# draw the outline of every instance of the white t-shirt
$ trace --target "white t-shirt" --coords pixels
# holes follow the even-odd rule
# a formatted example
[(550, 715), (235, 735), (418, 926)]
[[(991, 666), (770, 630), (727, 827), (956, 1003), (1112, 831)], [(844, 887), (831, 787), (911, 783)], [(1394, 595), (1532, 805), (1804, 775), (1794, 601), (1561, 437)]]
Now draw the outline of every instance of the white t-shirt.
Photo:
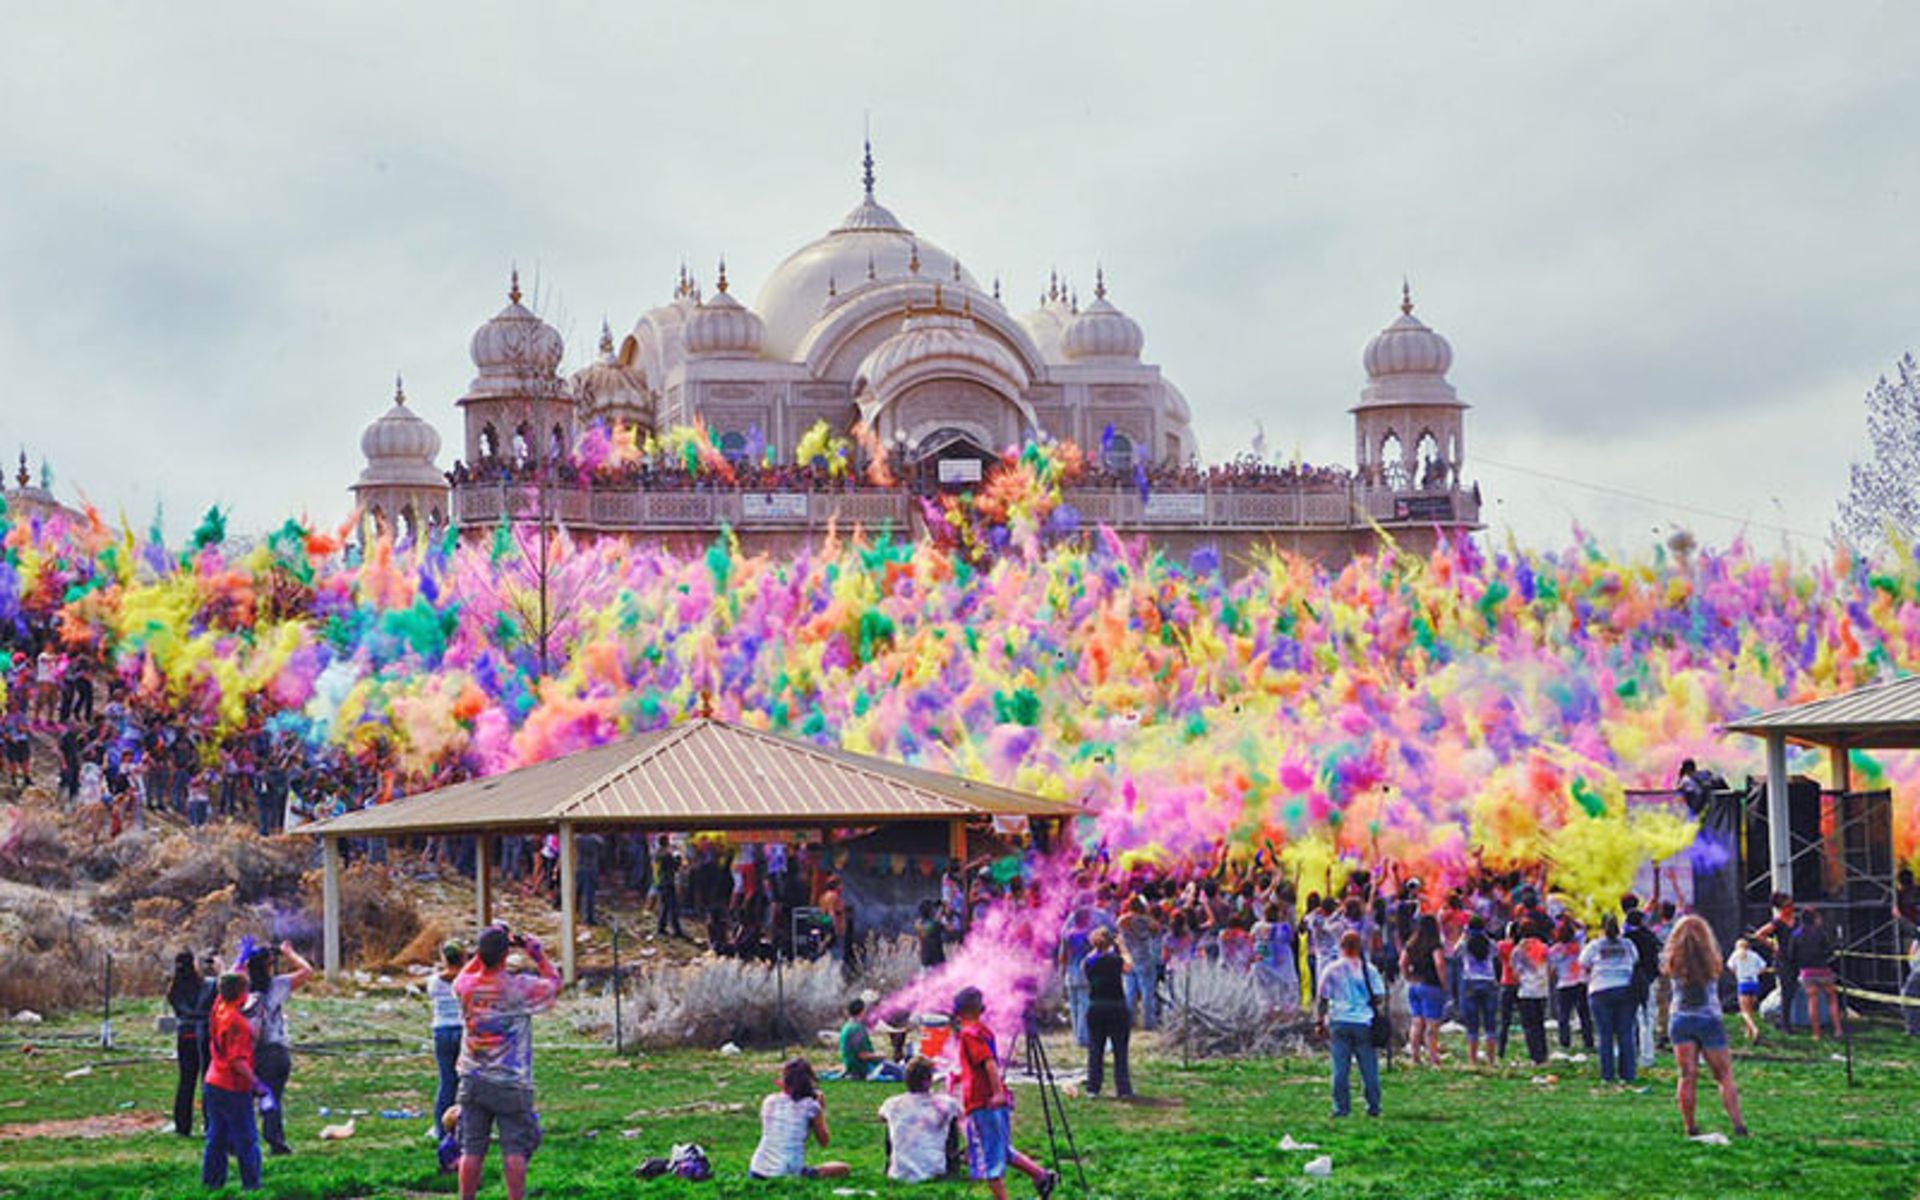
[(800, 1175), (804, 1166), (804, 1152), (811, 1123), (823, 1111), (817, 1098), (796, 1101), (783, 1092), (776, 1092), (764, 1098), (761, 1110), (762, 1134), (749, 1166), (751, 1174), (768, 1178)]
[(1736, 949), (1727, 960), (1727, 967), (1733, 971), (1737, 983), (1746, 984), (1757, 983), (1766, 966), (1765, 959), (1749, 948), (1744, 950)]
[(459, 998), (453, 989), (451, 981), (437, 972), (429, 978), (426, 991), (432, 1006), (432, 1017), (431, 1028), (464, 1028), (464, 1014)]
[(888, 1177), (900, 1182), (917, 1183), (931, 1181), (944, 1175), (947, 1167), (946, 1150), (948, 1128), (963, 1113), (959, 1102), (949, 1094), (901, 1093), (891, 1097), (880, 1106), (879, 1115), (887, 1123), (892, 1147), (892, 1156), (888, 1169)]

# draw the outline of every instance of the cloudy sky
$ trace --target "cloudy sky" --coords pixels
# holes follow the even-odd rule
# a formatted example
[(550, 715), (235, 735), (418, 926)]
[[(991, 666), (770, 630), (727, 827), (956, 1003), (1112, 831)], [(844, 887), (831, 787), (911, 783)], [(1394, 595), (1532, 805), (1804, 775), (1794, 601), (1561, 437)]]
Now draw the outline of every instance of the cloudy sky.
[(1455, 344), (1454, 383), (1470, 403), (1468, 453), (1495, 531), (1558, 544), (1575, 522), (1633, 548), (1684, 525), (1712, 543), (1737, 535), (1816, 550), (1864, 437), (1861, 393), (1920, 337), (1920, 155), (1913, 154), (1920, 10), (1910, 5), (1698, 4), (860, 4), (101, 4), (71, 1), (10, 8), (0, 46), (0, 447), (52, 460), (59, 489), (146, 522), (159, 502), (177, 531), (213, 502), (253, 529), (295, 512), (344, 516), (360, 430), (388, 404), (395, 370), (453, 448), (471, 330), (498, 308), (514, 261), (569, 344), (569, 369), (589, 356), (603, 313), (620, 329), (666, 296), (683, 259), (707, 278), (721, 253), (746, 297), (785, 254), (824, 231), (856, 200), (862, 116), (870, 112), (883, 202), (1024, 306), (1056, 266), (1088, 293), (1096, 262), (1147, 334), (1147, 354), (1184, 387), (1209, 454), (1244, 450), (1261, 421), (1275, 450), (1346, 462), (1362, 344), (1391, 317), (1406, 274), (1422, 315)]

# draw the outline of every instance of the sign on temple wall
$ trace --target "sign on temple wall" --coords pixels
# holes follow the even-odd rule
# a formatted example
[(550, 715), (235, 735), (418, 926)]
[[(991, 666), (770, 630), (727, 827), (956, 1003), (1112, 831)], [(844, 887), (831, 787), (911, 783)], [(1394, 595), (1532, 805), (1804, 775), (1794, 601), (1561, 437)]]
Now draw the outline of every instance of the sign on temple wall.
[(966, 483), (979, 482), (982, 478), (982, 464), (978, 459), (966, 458), (943, 459), (938, 462), (938, 478), (940, 483)]
[(1143, 510), (1143, 519), (1149, 521), (1202, 521), (1206, 516), (1206, 495), (1196, 493), (1176, 493), (1154, 492), (1149, 495)]
[(741, 494), (743, 519), (794, 519), (803, 520), (808, 517), (808, 496), (803, 493), (757, 493), (750, 492)]

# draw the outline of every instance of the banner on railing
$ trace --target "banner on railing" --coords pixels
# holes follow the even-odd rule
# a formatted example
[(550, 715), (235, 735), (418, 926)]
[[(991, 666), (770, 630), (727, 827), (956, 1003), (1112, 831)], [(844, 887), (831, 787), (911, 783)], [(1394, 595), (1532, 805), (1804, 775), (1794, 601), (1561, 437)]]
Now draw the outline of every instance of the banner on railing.
[(1207, 517), (1206, 495), (1197, 493), (1177, 493), (1155, 492), (1147, 498), (1143, 512), (1143, 519), (1149, 521), (1202, 521)]
[(742, 517), (747, 520), (768, 519), (805, 520), (808, 516), (808, 496), (802, 493), (749, 493), (742, 494)]

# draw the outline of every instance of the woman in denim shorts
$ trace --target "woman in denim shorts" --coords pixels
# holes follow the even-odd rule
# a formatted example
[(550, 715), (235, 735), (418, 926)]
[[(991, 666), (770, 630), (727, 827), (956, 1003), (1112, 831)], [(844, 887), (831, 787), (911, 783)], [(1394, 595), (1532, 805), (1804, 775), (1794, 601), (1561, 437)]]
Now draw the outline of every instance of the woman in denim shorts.
[(1703, 1058), (1716, 1082), (1735, 1137), (1747, 1136), (1738, 1091), (1733, 1078), (1729, 1042), (1720, 1004), (1718, 984), (1723, 967), (1720, 949), (1712, 931), (1701, 917), (1689, 914), (1672, 928), (1664, 952), (1664, 968), (1674, 987), (1667, 1035), (1675, 1053), (1678, 1070), (1676, 1097), (1687, 1137), (1697, 1136), (1696, 1088), (1699, 1065)]
[(1411, 1017), (1410, 1051), (1414, 1065), (1419, 1066), (1424, 1051), (1429, 1064), (1436, 1067), (1441, 1064), (1438, 1037), (1447, 998), (1446, 960), (1437, 919), (1431, 914), (1419, 917), (1413, 935), (1401, 955), (1400, 967), (1409, 984), (1408, 998)]

